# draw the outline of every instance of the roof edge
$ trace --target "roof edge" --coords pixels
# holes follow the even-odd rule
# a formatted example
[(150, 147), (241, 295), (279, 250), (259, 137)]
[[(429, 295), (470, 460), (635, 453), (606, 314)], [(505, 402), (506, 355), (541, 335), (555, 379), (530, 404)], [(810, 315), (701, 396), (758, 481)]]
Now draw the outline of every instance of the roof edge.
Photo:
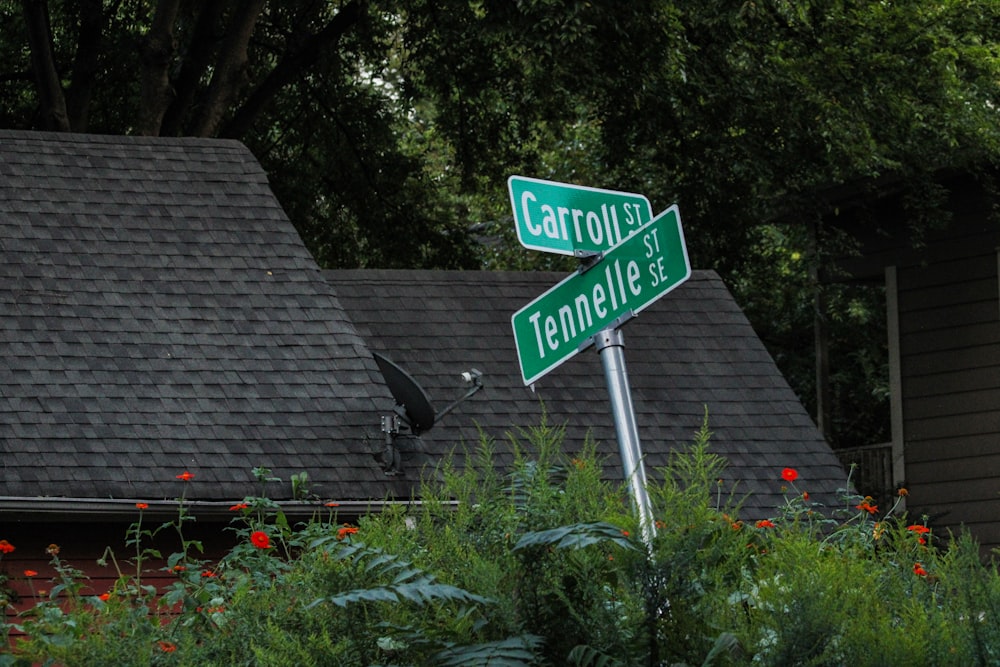
[[(156, 519), (169, 519), (178, 515), (182, 500), (100, 499), (61, 497), (9, 497), (0, 497), (0, 520), (19, 522), (76, 522), (91, 519), (134, 521), (138, 515), (137, 504), (142, 503), (144, 515)], [(344, 501), (329, 505), (321, 503), (304, 501), (277, 501), (277, 506), (288, 518), (305, 519), (335, 514), (340, 519), (349, 519), (383, 511), (391, 507), (418, 507), (424, 504), (420, 499), (407, 500), (358, 500)], [(233, 501), (211, 501), (183, 500), (186, 512), (199, 519), (214, 522), (233, 519)]]

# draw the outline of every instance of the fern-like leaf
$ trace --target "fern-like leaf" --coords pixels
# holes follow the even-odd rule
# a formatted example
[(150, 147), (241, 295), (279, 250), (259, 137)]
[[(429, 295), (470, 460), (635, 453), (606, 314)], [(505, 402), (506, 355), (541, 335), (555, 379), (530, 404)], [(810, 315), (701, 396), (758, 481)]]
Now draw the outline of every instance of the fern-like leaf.
[(534, 635), (524, 635), (499, 641), (470, 645), (450, 647), (434, 655), (434, 664), (440, 667), (528, 667), (536, 662), (535, 650), (542, 644), (542, 639)]
[(568, 664), (574, 667), (622, 667), (624, 663), (588, 645), (577, 645), (570, 653), (567, 658)]
[(409, 562), (381, 550), (367, 547), (360, 543), (342, 544), (332, 553), (337, 560), (349, 560), (363, 571), (365, 576), (376, 582), (390, 579), (390, 583), (355, 589), (318, 599), (306, 607), (311, 608), (324, 602), (343, 607), (359, 602), (399, 603), (405, 601), (422, 607), (433, 602), (455, 602), (469, 604), (489, 604), (492, 600), (471, 593), (455, 586), (440, 583), (431, 575), (415, 567)]
[(514, 546), (515, 551), (536, 547), (551, 547), (559, 549), (571, 548), (576, 549), (602, 543), (611, 543), (626, 549), (635, 549), (636, 547), (623, 532), (621, 528), (605, 522), (579, 523), (547, 530), (530, 532), (523, 535)]

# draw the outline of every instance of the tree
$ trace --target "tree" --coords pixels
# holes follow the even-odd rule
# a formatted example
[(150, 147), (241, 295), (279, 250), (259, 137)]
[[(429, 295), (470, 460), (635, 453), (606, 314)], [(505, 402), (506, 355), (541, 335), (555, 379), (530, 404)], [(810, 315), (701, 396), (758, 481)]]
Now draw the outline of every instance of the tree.
[[(765, 340), (781, 341), (774, 313), (788, 297), (796, 313), (813, 302), (816, 276), (844, 249), (821, 221), (845, 190), (864, 199), (886, 183), (922, 196), (906, 224), (924, 226), (945, 193), (927, 188), (940, 169), (976, 170), (996, 164), (1000, 155), (1000, 5), (993, 0), (633, 0), (361, 0), (272, 2), (253, 0), (24, 0), (0, 4), (0, 124), (11, 127), (135, 134), (219, 136), (243, 140), (263, 164), (286, 210), (320, 263), (328, 266), (561, 268), (566, 260), (525, 254), (513, 239), (504, 181), (513, 173), (645, 193), (658, 210), (679, 202), (694, 266), (718, 270), (750, 309)], [(796, 294), (781, 296), (759, 270), (777, 237), (794, 240), (806, 278)]]
[(323, 265), (349, 265), (472, 267), (476, 262), (463, 222), (441, 212), (436, 188), (420, 162), (400, 147), (400, 124), (407, 118), (389, 71), (398, 19), (387, 8), (362, 0), (333, 3), (310, 0), (289, 3), (219, 0), (100, 1), (96, 0), (23, 0), (18, 8), (4, 4), (0, 44), (6, 70), (0, 76), (4, 102), (0, 122), (9, 127), (122, 134), (215, 136), (240, 139), (259, 157), (292, 219)]

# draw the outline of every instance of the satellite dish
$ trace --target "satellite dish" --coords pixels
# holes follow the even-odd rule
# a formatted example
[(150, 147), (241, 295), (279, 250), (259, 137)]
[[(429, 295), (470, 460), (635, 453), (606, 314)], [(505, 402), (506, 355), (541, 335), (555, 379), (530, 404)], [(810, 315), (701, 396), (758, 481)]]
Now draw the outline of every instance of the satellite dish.
[[(403, 473), (402, 460), (426, 454), (420, 434), (431, 429), (437, 420), (450, 412), (458, 405), (482, 389), (482, 372), (474, 368), (461, 374), (463, 380), (472, 386), (464, 395), (444, 408), (440, 413), (436, 413), (425, 391), (408, 373), (384, 356), (373, 352), (373, 356), (396, 403), (393, 414), (381, 416), (381, 429), (384, 436), (383, 448), (371, 453), (382, 465), (386, 475), (398, 475)], [(401, 432), (400, 421), (409, 429), (409, 433)]]
[(435, 422), (436, 414), (425, 391), (412, 377), (401, 368), (385, 357), (377, 353), (373, 353), (375, 360), (392, 395), (402, 412), (401, 416), (407, 424), (414, 435), (418, 435), (422, 432), (430, 430)]

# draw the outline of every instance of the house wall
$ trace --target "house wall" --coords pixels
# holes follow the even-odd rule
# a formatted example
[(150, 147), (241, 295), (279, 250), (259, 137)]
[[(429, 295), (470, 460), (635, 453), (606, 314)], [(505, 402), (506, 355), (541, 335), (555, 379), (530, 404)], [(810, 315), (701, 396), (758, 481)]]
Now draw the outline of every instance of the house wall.
[(991, 233), (956, 234), (946, 241), (929, 243), (916, 260), (897, 267), (899, 346), (905, 452), (905, 485), (909, 490), (908, 507), (912, 519), (927, 515), (936, 529), (968, 527), (986, 549), (1000, 545), (1000, 293), (996, 239)]
[[(112, 590), (120, 573), (135, 576), (135, 547), (126, 545), (129, 523), (96, 521), (92, 522), (0, 522), (0, 537), (16, 548), (0, 558), (0, 591), (7, 589), (7, 596), (13, 598), (13, 603), (3, 610), (6, 622), (16, 622), (16, 615), (42, 600), (48, 600), (52, 589), (59, 581), (60, 574), (47, 550), (52, 543), (58, 546), (58, 558), (63, 568), (72, 568), (82, 573), (80, 595), (85, 597), (99, 595)], [(162, 571), (170, 554), (179, 550), (180, 542), (176, 534), (169, 530), (158, 534), (154, 540), (143, 539), (142, 548), (155, 548), (161, 552), (163, 559), (148, 559), (143, 563), (142, 585), (151, 585), (162, 591), (177, 579), (177, 575)], [(190, 550), (191, 558), (215, 562), (231, 548), (234, 540), (233, 533), (223, 530), (224, 524), (193, 524), (185, 525), (185, 539), (201, 541), (205, 553)], [(159, 528), (161, 520), (147, 522), (149, 530)], [(36, 576), (26, 577), (25, 570), (37, 572)], [(102, 559), (107, 561), (104, 566), (97, 562)]]

